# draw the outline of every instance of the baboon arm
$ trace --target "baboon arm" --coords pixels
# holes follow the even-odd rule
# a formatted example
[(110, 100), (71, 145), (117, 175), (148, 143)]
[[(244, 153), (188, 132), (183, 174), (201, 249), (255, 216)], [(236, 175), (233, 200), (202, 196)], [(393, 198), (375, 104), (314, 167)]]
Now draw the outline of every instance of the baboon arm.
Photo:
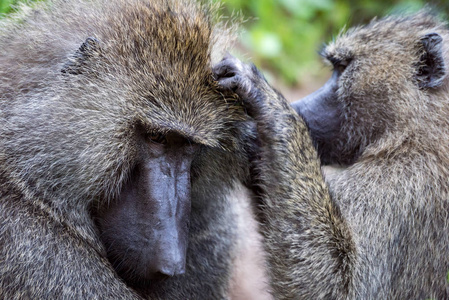
[[(260, 195), (262, 202), (262, 226), (269, 263), (275, 299), (296, 299), (300, 298), (315, 299), (342, 299), (349, 288), (351, 276), (351, 260), (354, 253), (352, 241), (348, 229), (337, 208), (331, 201), (327, 187), (323, 179), (318, 158), (303, 120), (293, 110), (285, 99), (269, 85), (255, 67), (250, 67), (231, 57), (227, 57), (215, 69), (222, 87), (231, 89), (240, 96), (250, 116), (254, 118), (257, 124), (259, 144), (258, 158), (254, 163), (258, 177), (256, 181), (261, 189)], [(228, 77), (219, 78), (223, 74)]]
[(105, 258), (101, 257), (97, 251), (63, 224), (53, 219), (47, 214), (25, 201), (11, 201), (5, 198), (1, 198), (0, 209), (1, 224), (0, 229), (0, 276), (0, 293), (2, 298), (7, 299), (141, 299), (138, 295), (127, 287), (117, 276)]
[(318, 159), (305, 124), (289, 106), (284, 98), (269, 87), (265, 80), (259, 83), (264, 85), (267, 107), (273, 108), (266, 112), (262, 112), (257, 119), (262, 148), (260, 154), (260, 174), (264, 174), (261, 182), (266, 192), (262, 194), (264, 205), (262, 209), (266, 224), (264, 228), (275, 290), (286, 300), (303, 296), (309, 298), (341, 299), (349, 288), (351, 261), (353, 249), (349, 232), (336, 207), (332, 202), (322, 176)]

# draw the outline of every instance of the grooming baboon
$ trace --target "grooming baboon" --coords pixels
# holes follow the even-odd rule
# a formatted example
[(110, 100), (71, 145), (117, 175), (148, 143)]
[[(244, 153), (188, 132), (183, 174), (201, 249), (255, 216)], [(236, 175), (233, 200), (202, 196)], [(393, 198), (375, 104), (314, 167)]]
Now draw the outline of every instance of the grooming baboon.
[(327, 186), (323, 182), (319, 162), (305, 123), (279, 94), (271, 88), (255, 69), (228, 57), (216, 67), (215, 72), (222, 86), (239, 94), (249, 113), (257, 122), (260, 148), (259, 158), (253, 162), (260, 175), (256, 178), (262, 202), (261, 213), (264, 223), (263, 229), (271, 269), (270, 274), (276, 299), (449, 299), (449, 284), (446, 279), (449, 268), (449, 147), (447, 142), (449, 127), (449, 101), (447, 73), (449, 32), (445, 25), (425, 11), (415, 15), (390, 17), (347, 31), (324, 49), (323, 54), (334, 66), (334, 73), (328, 83), (316, 93), (293, 104), (307, 122), (323, 163), (342, 163), (343, 169), (326, 178)]
[(242, 183), (248, 176), (246, 154), (242, 147), (249, 131), (242, 107), (220, 93), (212, 75), (211, 56), (218, 56), (222, 43), (227, 42), (228, 30), (215, 21), (211, 9), (188, 0), (131, 0), (59, 1), (55, 0), (31, 9), (25, 7), (11, 19), (4, 20), (0, 26), (0, 292), (1, 299), (132, 299), (141, 297), (155, 299), (223, 299), (228, 297), (232, 265), (244, 240), (239, 231), (240, 209), (251, 196)]

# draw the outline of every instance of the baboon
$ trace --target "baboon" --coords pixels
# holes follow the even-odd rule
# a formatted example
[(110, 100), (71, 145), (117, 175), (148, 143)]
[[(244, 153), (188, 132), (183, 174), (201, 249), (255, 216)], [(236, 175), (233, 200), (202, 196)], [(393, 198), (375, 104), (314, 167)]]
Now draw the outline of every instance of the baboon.
[[(333, 75), (325, 86), (310, 96), (293, 104), (298, 113), (265, 81), (256, 68), (243, 64), (235, 58), (227, 57), (214, 68), (216, 76), (225, 92), (235, 92), (240, 96), (249, 114), (257, 123), (259, 151), (253, 162), (255, 170), (253, 177), (262, 203), (260, 210), (273, 290), (277, 299), (449, 299), (447, 275), (449, 268), (449, 147), (447, 141), (449, 126), (449, 101), (447, 72), (449, 31), (445, 25), (426, 10), (410, 16), (390, 16), (347, 31), (324, 48), (322, 54), (334, 67)], [(323, 182), (319, 158), (323, 164), (341, 164), (341, 171), (330, 173)], [(318, 153), (314, 150), (313, 141), (318, 148)]]
[(250, 201), (250, 191), (244, 185), (249, 177), (247, 153), (243, 146), (251, 136), (251, 126), (242, 106), (234, 98), (223, 96), (213, 78), (212, 61), (220, 56), (230, 32), (215, 16), (213, 7), (188, 0), (78, 0), (56, 0), (35, 4), (34, 8), (24, 7), (12, 17), (1, 22), (0, 29), (0, 277), (1, 299), (228, 299), (233, 264), (244, 241), (238, 222), (241, 218), (240, 209)]

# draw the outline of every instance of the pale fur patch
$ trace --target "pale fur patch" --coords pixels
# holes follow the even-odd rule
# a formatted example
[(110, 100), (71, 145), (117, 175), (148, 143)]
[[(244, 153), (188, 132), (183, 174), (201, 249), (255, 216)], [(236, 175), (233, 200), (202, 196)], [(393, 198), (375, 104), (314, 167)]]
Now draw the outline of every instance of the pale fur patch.
[(238, 237), (236, 248), (236, 254), (233, 265), (235, 266), (232, 276), (230, 291), (230, 298), (234, 300), (272, 300), (273, 298), (269, 290), (268, 277), (266, 269), (266, 257), (263, 247), (263, 238), (259, 232), (259, 225), (254, 214), (252, 204), (252, 195), (250, 191), (241, 184), (236, 184), (235, 188), (228, 197), (230, 202), (236, 209), (235, 227), (237, 227)]

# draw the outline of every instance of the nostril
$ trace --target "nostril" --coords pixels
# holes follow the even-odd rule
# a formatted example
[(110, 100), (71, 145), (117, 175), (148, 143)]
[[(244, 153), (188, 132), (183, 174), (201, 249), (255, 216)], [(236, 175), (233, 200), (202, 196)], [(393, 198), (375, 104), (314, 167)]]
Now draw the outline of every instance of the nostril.
[(155, 268), (151, 271), (147, 273), (147, 277), (146, 275), (147, 280), (162, 280), (167, 279), (171, 277), (185, 274), (185, 268), (183, 263), (182, 265), (174, 266), (166, 266)]
[(163, 270), (155, 272), (151, 274), (150, 274), (148, 279), (153, 280), (164, 280), (174, 276), (176, 276), (184, 274), (185, 272), (184, 270), (170, 271), (161, 271)]
[(179, 268), (175, 271), (174, 275), (176, 275), (174, 276), (181, 275), (185, 274), (185, 267), (183, 266)]
[(169, 278), (173, 276), (171, 275), (165, 274), (160, 272), (156, 272), (152, 274), (151, 277), (152, 280), (164, 280)]
[(182, 265), (174, 266), (170, 268), (159, 268), (161, 269), (157, 272), (162, 274), (170, 277), (184, 274), (185, 272), (185, 268), (183, 263)]

